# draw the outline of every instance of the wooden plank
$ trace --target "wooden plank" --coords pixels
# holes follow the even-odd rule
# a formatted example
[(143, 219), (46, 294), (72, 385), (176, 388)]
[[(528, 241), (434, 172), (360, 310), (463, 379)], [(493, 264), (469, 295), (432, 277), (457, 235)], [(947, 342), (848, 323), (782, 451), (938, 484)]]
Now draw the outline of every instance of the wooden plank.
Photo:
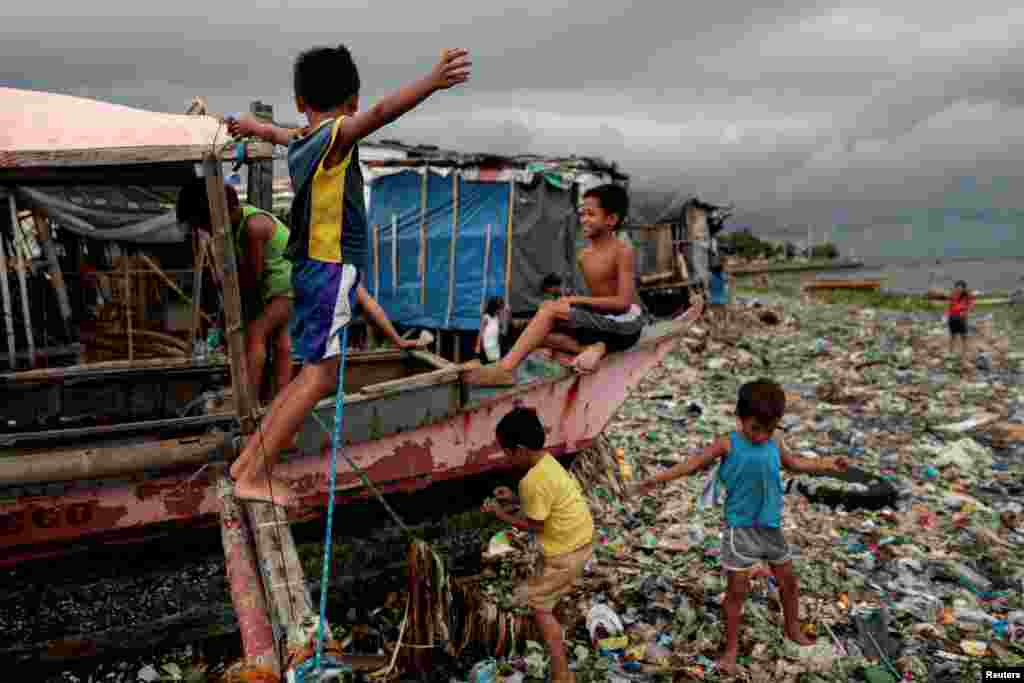
[(213, 460), (224, 443), (224, 435), (204, 434), (199, 436), (150, 442), (143, 445), (47, 450), (41, 453), (0, 458), (0, 486), (31, 483), (79, 481), (139, 473), (144, 470), (157, 470), (205, 464)]
[(442, 357), (426, 351), (417, 349), (407, 352), (413, 357), (438, 369), (447, 369), (453, 367), (453, 363)]
[(511, 274), (512, 252), (513, 225), (515, 198), (515, 181), (510, 179), (509, 202), (506, 236), (505, 282), (504, 283), (504, 297), (507, 305), (511, 306)]
[[(248, 164), (247, 195), (247, 203), (267, 211), (273, 211), (273, 159), (258, 160), (254, 159)], [(254, 117), (273, 123), (273, 107), (257, 101), (250, 103), (250, 112)]]
[(428, 200), (428, 194), (429, 164), (423, 168), (423, 173), (421, 185), (420, 220), (420, 249), (418, 267), (420, 279), (420, 305), (425, 307), (426, 303), (427, 250), (427, 221), (426, 212)]
[(454, 365), (447, 368), (393, 380), (363, 387), (360, 392), (370, 395), (378, 395), (384, 393), (400, 392), (416, 388), (438, 385), (458, 380), (458, 371)]
[(8, 268), (3, 236), (0, 231), (0, 293), (2, 297), (3, 312), (8, 342), (8, 353), (9, 367), (14, 370), (16, 361), (15, 356), (16, 348), (11, 296), (9, 289)]
[(455, 284), (455, 273), (456, 245), (459, 233), (459, 190), (460, 186), (458, 173), (453, 173), (453, 206), (452, 233), (449, 246), (449, 263), (448, 296), (446, 318), (445, 326), (450, 328), (454, 304)]
[[(73, 150), (25, 150), (6, 153), (0, 157), (0, 168), (26, 169), (40, 167), (59, 167), (64, 168), (140, 164), (146, 163), (201, 162), (211, 151), (211, 145), (184, 145), (180, 146), (145, 146), (100, 148)], [(247, 142), (246, 147), (246, 157), (250, 159), (273, 159), (273, 145), (265, 142)], [(230, 146), (219, 154), (222, 162), (230, 162), (235, 160), (234, 146)], [(228, 142), (223, 137), (218, 142)]]
[(24, 325), (30, 361), (30, 366), (35, 367), (35, 345), (30, 308), (29, 296), (26, 279), (26, 262), (23, 248), (18, 245), (18, 236), (20, 232), (20, 223), (18, 219), (16, 203), (13, 194), (7, 196), (10, 212), (12, 231), (12, 248), (16, 252), (17, 270), (19, 282)]

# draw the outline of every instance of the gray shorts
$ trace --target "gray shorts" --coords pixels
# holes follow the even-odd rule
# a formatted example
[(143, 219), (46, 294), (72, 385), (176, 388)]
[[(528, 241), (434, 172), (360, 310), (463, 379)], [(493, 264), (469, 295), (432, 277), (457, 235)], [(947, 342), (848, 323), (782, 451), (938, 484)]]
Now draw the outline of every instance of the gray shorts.
[(773, 565), (785, 564), (791, 560), (790, 548), (780, 528), (740, 528), (727, 527), (722, 533), (722, 549), (720, 560), (722, 567), (728, 571), (748, 571), (761, 562)]
[(587, 346), (601, 342), (605, 343), (610, 353), (625, 351), (635, 345), (640, 338), (646, 323), (646, 315), (641, 307), (641, 313), (628, 320), (615, 319), (619, 316), (613, 316), (585, 306), (573, 305), (570, 310), (570, 318), (564, 325), (572, 330), (572, 335), (580, 344)]

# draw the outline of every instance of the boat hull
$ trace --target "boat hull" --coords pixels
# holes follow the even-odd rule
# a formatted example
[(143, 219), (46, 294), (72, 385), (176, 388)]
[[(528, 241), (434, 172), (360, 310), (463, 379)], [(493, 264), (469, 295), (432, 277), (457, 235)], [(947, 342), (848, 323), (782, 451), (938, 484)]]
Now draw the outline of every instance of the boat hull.
[[(457, 381), (401, 392), (345, 406), (346, 453), (384, 492), (415, 491), (435, 482), (472, 476), (509, 466), (495, 440), (496, 423), (516, 404), (536, 408), (548, 432), (547, 444), (556, 455), (584, 450), (599, 435), (632, 388), (670, 351), (677, 335), (645, 339), (629, 352), (608, 356), (594, 375), (578, 376), (565, 370), (505, 391), (476, 391), (458, 400), (453, 393), (466, 390)], [(65, 481), (0, 489), (0, 566), (45, 554), (59, 554), (62, 543), (135, 532), (163, 523), (193, 524), (219, 512), (212, 468), (192, 465), (189, 469), (152, 475), (142, 471), (112, 479)], [(332, 423), (325, 418), (323, 426), (309, 420), (274, 474), (290, 483), (302, 504), (290, 515), (297, 521), (320, 515), (327, 503)], [(370, 495), (355, 472), (339, 457), (336, 488), (341, 502)], [(321, 404), (318, 413), (333, 413), (333, 406)]]

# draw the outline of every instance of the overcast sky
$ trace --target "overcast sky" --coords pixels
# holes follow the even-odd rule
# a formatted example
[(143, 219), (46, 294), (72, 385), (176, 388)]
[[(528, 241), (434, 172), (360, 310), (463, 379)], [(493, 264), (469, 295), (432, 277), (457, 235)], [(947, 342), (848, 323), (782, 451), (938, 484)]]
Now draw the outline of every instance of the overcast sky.
[(299, 50), (344, 41), (353, 51), (362, 74), (364, 105), (430, 69), (443, 47), (467, 47), (474, 57), (473, 81), (459, 90), (439, 94), (386, 130), (383, 136), (473, 151), (598, 155), (614, 160), (634, 176), (634, 187), (694, 192), (710, 202), (732, 202), (753, 222), (827, 226), (835, 221), (867, 224), (905, 208), (944, 206), (964, 176), (974, 177), (983, 192), (1000, 179), (987, 202), (999, 208), (1020, 208), (1020, 160), (1024, 145), (1024, 10), (1007, 2), (878, 2), (878, 6), (784, 0), (768, 11), (755, 2), (607, 2), (603, 0), (370, 2), (368, 7), (338, 0), (128, 2), (124, 0), (6, 2), (0, 27), (0, 82), (6, 85), (88, 96), (140, 107), (180, 112), (198, 94), (218, 113), (245, 109), (252, 98), (271, 102), (279, 119), (296, 120), (291, 90), (291, 66)]

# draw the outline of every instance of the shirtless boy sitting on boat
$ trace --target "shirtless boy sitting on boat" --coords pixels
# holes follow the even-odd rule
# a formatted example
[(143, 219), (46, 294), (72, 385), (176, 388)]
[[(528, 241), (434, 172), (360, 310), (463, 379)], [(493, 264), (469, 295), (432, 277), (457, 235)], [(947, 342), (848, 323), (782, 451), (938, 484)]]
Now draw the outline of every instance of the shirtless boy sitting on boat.
[(639, 341), (647, 317), (637, 299), (635, 284), (635, 257), (633, 248), (615, 236), (628, 212), (628, 196), (625, 189), (609, 183), (586, 191), (580, 213), (584, 234), (590, 243), (580, 254), (578, 261), (585, 280), (593, 297), (569, 296), (544, 302), (508, 353), (494, 365), (467, 369), (462, 377), (466, 384), (482, 386), (513, 386), (516, 382), (515, 370), (529, 353), (541, 346), (578, 355), (573, 362), (574, 369), (582, 373), (593, 372), (606, 353), (624, 351)]

